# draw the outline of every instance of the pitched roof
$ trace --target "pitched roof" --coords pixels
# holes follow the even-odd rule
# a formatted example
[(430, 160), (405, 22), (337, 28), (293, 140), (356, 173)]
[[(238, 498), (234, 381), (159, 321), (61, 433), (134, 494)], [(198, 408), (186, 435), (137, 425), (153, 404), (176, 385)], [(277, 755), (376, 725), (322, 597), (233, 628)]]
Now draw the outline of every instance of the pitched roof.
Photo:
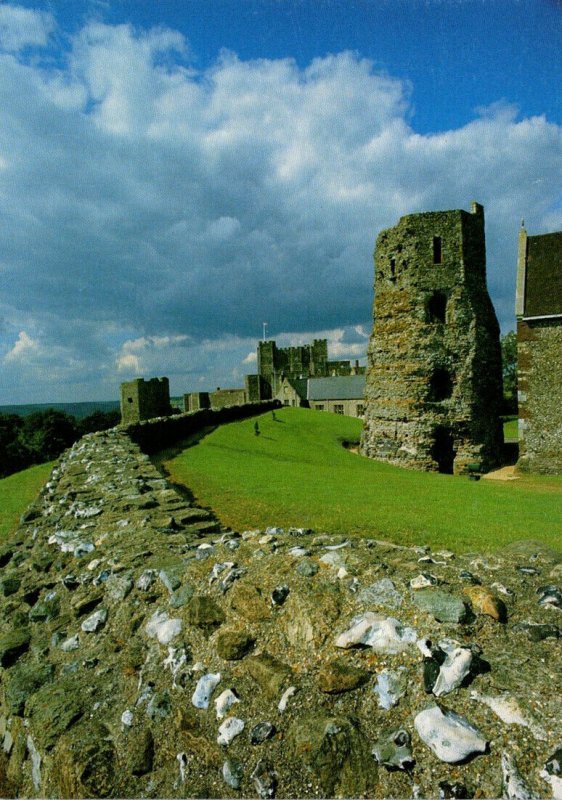
[(301, 399), (306, 400), (307, 396), (307, 378), (286, 378), (287, 381), (292, 387)]
[(320, 378), (308, 378), (308, 400), (358, 400), (363, 399), (365, 390), (365, 382), (366, 378), (364, 375), (339, 376)]
[(527, 246), (527, 253), (524, 316), (545, 316), (562, 314), (562, 232), (528, 237)]

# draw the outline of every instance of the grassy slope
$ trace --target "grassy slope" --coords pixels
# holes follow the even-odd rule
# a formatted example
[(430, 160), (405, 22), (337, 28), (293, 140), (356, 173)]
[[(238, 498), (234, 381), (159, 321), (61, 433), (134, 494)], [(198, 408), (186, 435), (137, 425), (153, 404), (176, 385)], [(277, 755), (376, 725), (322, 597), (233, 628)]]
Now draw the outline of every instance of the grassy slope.
[(17, 526), (20, 516), (34, 499), (46, 481), (53, 467), (53, 462), (34, 466), (0, 480), (0, 541), (4, 540)]
[(223, 522), (238, 530), (269, 525), (308, 526), (320, 531), (380, 537), (407, 544), (416, 543), (450, 548), (457, 551), (498, 549), (517, 539), (537, 539), (560, 549), (562, 525), (562, 478), (530, 478), (508, 483), (482, 480), (477, 482), (451, 476), (405, 470), (365, 459), (344, 449), (340, 444), (343, 439), (358, 440), (361, 422), (351, 418), (299, 409), (284, 409), (276, 412), (277, 422), (268, 414), (259, 418), (260, 436), (254, 436), (252, 419), (222, 427), (166, 464), (172, 479), (189, 487), (201, 504), (212, 507)]

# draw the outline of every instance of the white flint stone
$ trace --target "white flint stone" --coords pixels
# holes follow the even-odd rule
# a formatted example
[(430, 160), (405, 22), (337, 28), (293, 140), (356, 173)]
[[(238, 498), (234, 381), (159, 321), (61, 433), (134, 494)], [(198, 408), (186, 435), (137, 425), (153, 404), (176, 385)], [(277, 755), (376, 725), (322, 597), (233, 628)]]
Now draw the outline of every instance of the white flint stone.
[(416, 577), (410, 580), (410, 587), (415, 590), (428, 587), (435, 585), (436, 582), (431, 580), (424, 575), (421, 574)]
[(416, 645), (424, 657), (431, 658), (432, 656), (431, 645), (431, 641), (426, 638), (420, 639), (416, 642)]
[(286, 710), (288, 703), (289, 699), (295, 694), (297, 690), (295, 686), (291, 686), (286, 689), (281, 698), (278, 705), (278, 710), (281, 714)]
[(228, 745), (231, 741), (243, 731), (245, 726), (244, 722), (240, 719), (236, 717), (230, 717), (225, 720), (219, 728), (219, 735), (217, 738), (217, 743), (224, 746)]
[(131, 727), (133, 723), (133, 713), (128, 709), (122, 713), (121, 718), (122, 725), (125, 727)]
[(353, 618), (349, 629), (337, 637), (335, 647), (346, 649), (358, 645), (364, 645), (372, 647), (376, 651), (389, 654), (395, 654), (403, 651), (416, 641), (416, 631), (412, 628), (406, 627), (396, 619), (392, 617), (387, 617), (371, 612), (366, 612)]
[(101, 608), (91, 615), (82, 623), (81, 628), (84, 632), (97, 632), (105, 623), (107, 621), (108, 613), (106, 609)]
[(41, 757), (34, 744), (32, 737), (28, 734), (27, 739), (27, 748), (31, 757), (32, 767), (32, 779), (33, 785), (36, 791), (39, 791), (41, 787)]
[(319, 558), (320, 562), (332, 567), (339, 569), (343, 567), (345, 569), (345, 561), (341, 554), (336, 552), (328, 552)]
[(75, 634), (74, 636), (70, 637), (63, 642), (60, 647), (63, 652), (70, 652), (75, 650), (79, 648), (79, 634)]
[(502, 797), (506, 800), (539, 800), (539, 796), (529, 789), (519, 773), (513, 757), (509, 753), (502, 753), (501, 761), (503, 781), (503, 792)]
[(562, 778), (558, 777), (559, 776), (549, 774), (545, 768), (539, 774), (542, 779), (548, 783), (549, 783), (552, 791), (552, 796), (553, 800), (562, 800)]
[(152, 615), (145, 628), (147, 635), (153, 638), (157, 638), (160, 644), (167, 645), (177, 635), (181, 632), (182, 627), (182, 623), (181, 619), (169, 618), (166, 612), (158, 610)]
[(373, 690), (378, 696), (378, 703), (381, 708), (388, 710), (397, 704), (406, 692), (406, 668), (402, 666), (396, 670), (384, 669), (378, 674), (376, 683)]
[(486, 705), (506, 724), (513, 724), (528, 727), (536, 738), (543, 741), (547, 738), (544, 729), (533, 721), (525, 717), (516, 699), (510, 696), (495, 697), (481, 694), (474, 689), (470, 694), (471, 699)]
[(214, 690), (220, 681), (221, 677), (220, 673), (208, 673), (199, 679), (195, 690), (192, 696), (192, 704), (197, 708), (206, 709), (209, 705), (210, 699)]
[(182, 783), (184, 783), (187, 775), (187, 769), (188, 761), (186, 752), (182, 752), (177, 754), (176, 759), (178, 761), (180, 773), (180, 779)]
[(306, 556), (310, 555), (310, 551), (305, 548), (301, 546), (296, 546), (289, 549), (288, 554), (294, 557)]
[(452, 691), (460, 686), (465, 677), (469, 674), (473, 658), (473, 655), (470, 649), (460, 647), (459, 643), (452, 640), (444, 640), (439, 642), (439, 646), (446, 654), (446, 660), (441, 664), (438, 677), (432, 690), (434, 695), (439, 697)]
[(452, 711), (444, 712), (436, 705), (419, 713), (414, 720), (414, 725), (419, 736), (439, 759), (447, 763), (456, 763), (463, 760), (473, 754), (485, 752), (487, 743), (485, 739), (479, 731), (464, 718)]
[(168, 647), (168, 655), (162, 665), (166, 668), (170, 669), (172, 676), (172, 684), (173, 688), (177, 688), (176, 679), (181, 670), (187, 663), (187, 654), (185, 648), (181, 647), (181, 648)]
[(231, 707), (236, 703), (240, 702), (239, 699), (231, 689), (226, 689), (215, 699), (216, 715), (218, 720), (223, 719)]

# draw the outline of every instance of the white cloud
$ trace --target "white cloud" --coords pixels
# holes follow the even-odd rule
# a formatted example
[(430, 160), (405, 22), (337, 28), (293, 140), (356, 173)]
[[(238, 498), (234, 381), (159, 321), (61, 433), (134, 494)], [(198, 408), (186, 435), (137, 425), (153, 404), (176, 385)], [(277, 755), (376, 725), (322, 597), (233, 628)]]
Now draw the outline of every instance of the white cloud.
[(4, 363), (17, 362), (24, 362), (29, 359), (29, 357), (38, 353), (39, 351), (39, 342), (33, 339), (24, 331), (20, 331), (18, 338), (11, 350), (4, 356)]
[[(376, 71), (371, 63), (349, 52), (318, 59), (302, 70), (290, 59), (245, 62), (226, 52), (211, 69), (197, 73), (189, 63), (190, 53), (185, 38), (172, 30), (136, 31), (131, 27), (90, 23), (73, 38), (67, 62), (51, 70), (21, 56), (0, 55), (0, 159), (0, 262), (3, 280), (2, 315), (10, 324), (0, 335), (1, 352), (10, 352), (18, 331), (41, 331), (43, 389), (62, 381), (69, 396), (78, 379), (86, 398), (110, 391), (115, 397), (118, 381), (139, 374), (169, 375), (180, 389), (198, 384), (203, 375), (211, 389), (246, 364), (267, 319), (269, 335), (288, 345), (284, 330), (303, 341), (316, 332), (333, 331), (333, 357), (357, 357), (370, 332), (373, 275), (372, 252), (377, 233), (408, 212), (464, 207), (478, 199), (486, 208), (489, 285), (504, 327), (512, 325), (518, 225), (523, 216), (530, 234), (561, 228), (562, 128), (541, 117), (519, 119), (515, 108), (503, 103), (483, 110), (463, 128), (430, 135), (418, 135), (409, 123), (415, 86)], [(23, 371), (10, 380), (37, 386), (37, 374)], [(54, 22), (38, 15), (45, 32)]]
[(55, 22), (51, 13), (29, 9), (20, 6), (3, 4), (0, 7), (0, 51), (15, 52), (29, 46), (35, 46), (42, 47), (46, 45), (55, 28)]

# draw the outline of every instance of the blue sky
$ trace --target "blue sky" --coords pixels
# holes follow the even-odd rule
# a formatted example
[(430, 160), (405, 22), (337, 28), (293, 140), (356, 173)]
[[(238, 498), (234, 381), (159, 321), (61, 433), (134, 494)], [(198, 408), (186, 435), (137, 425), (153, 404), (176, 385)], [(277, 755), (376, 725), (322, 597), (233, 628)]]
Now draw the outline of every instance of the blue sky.
[(271, 335), (284, 345), (327, 335), (332, 357), (363, 357), (371, 325), (374, 240), (381, 228), (395, 224), (401, 214), (443, 208), (468, 208), (474, 198), (486, 208), (489, 288), (504, 331), (512, 327), (517, 229), (523, 216), (530, 234), (562, 229), (562, 5), (554, 0), (233, 0), (60, 0), (0, 2), (0, 404), (117, 398), (119, 382), (136, 376), (169, 375), (173, 393), (241, 384), (245, 373), (255, 370), (254, 351), (265, 319)]

